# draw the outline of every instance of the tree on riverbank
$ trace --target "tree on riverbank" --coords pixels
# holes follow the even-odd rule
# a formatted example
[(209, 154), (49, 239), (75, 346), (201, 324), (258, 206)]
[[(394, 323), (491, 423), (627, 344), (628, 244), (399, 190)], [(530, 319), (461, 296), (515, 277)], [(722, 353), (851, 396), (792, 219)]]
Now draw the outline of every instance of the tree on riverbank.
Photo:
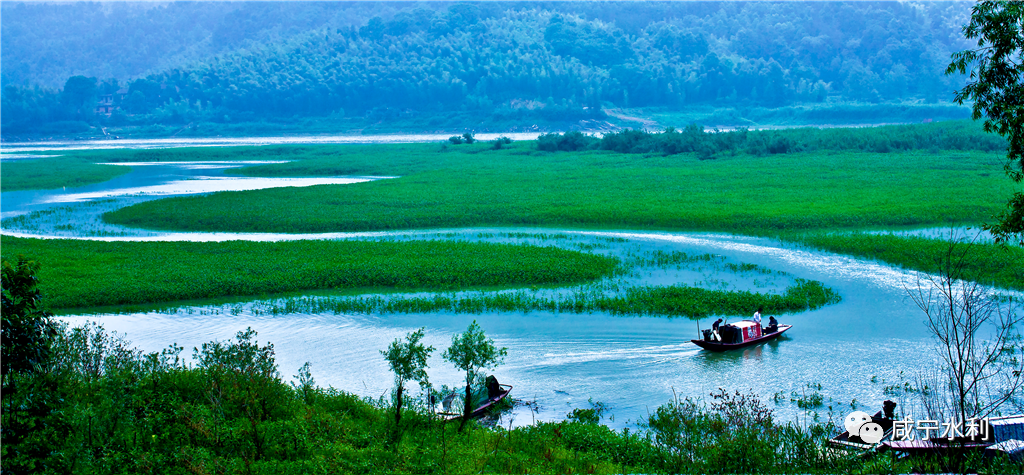
[(995, 294), (970, 271), (975, 251), (971, 243), (951, 238), (947, 252), (940, 258), (937, 274), (920, 274), (914, 288), (908, 289), (908, 294), (925, 314), (927, 328), (937, 341), (937, 353), (943, 365), (942, 373), (936, 377), (937, 389), (922, 392), (923, 400), (930, 417), (937, 420), (983, 418), (996, 413), (1004, 404), (1017, 402), (1016, 398), (1024, 386), (1024, 347), (1021, 343), (1020, 323), (1024, 321), (1024, 310), (1019, 299)]
[(494, 368), (501, 364), (507, 353), (507, 348), (496, 348), (493, 339), (487, 338), (483, 331), (474, 319), (464, 333), (452, 336), (452, 344), (443, 354), (443, 358), (465, 372), (466, 377), (465, 399), (463, 417), (459, 427), (461, 433), (472, 412), (472, 384), (481, 370), (489, 368)]
[(408, 382), (417, 381), (424, 390), (430, 385), (426, 370), (428, 366), (427, 361), (434, 348), (420, 343), (424, 336), (424, 327), (416, 331), (408, 333), (404, 341), (397, 339), (392, 342), (387, 351), (381, 350), (381, 354), (387, 359), (391, 370), (395, 375), (396, 392), (395, 397), (395, 442), (399, 439), (404, 386)]
[[(977, 39), (977, 48), (958, 52), (953, 55), (953, 60), (946, 70), (946, 74), (966, 74), (970, 68), (970, 80), (964, 88), (956, 92), (955, 99), (958, 103), (974, 101), (972, 117), (976, 120), (985, 115), (984, 128), (986, 132), (995, 132), (1008, 139), (1006, 173), (1017, 184), (1024, 182), (1024, 64), (1021, 60), (1024, 49), (1024, 2), (984, 1), (974, 6), (970, 23), (962, 27), (965, 38), (972, 40)], [(1000, 241), (1015, 241), (1024, 247), (1024, 193), (1017, 191), (1008, 202), (1006, 211), (995, 218), (997, 222), (984, 226)]]

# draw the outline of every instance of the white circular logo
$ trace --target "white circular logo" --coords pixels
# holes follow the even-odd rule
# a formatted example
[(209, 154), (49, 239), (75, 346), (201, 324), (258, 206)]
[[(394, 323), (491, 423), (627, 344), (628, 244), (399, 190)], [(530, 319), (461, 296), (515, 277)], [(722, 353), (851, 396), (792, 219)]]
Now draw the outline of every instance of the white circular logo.
[(861, 427), (865, 424), (871, 422), (871, 417), (867, 413), (860, 411), (856, 411), (846, 416), (844, 423), (846, 429), (850, 436), (851, 437), (856, 436), (860, 436)]
[(872, 422), (864, 424), (860, 427), (860, 437), (865, 443), (874, 444), (880, 442), (884, 434), (882, 428), (879, 424)]

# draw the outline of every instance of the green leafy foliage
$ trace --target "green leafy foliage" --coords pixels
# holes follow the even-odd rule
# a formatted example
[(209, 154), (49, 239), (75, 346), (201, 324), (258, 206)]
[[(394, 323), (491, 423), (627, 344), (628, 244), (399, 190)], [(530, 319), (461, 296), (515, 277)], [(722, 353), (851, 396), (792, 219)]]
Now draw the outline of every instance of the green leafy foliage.
[[(977, 48), (956, 52), (946, 70), (947, 74), (966, 74), (970, 69), (970, 78), (966, 86), (955, 93), (955, 100), (962, 105), (966, 101), (972, 101), (973, 117), (975, 121), (985, 115), (984, 128), (986, 132), (995, 132), (1008, 139), (1006, 172), (1016, 184), (1024, 181), (1024, 93), (1024, 66), (1020, 60), (1024, 47), (1024, 5), (1018, 2), (982, 1), (973, 7), (970, 22), (963, 27), (964, 36), (970, 40), (977, 39)], [(1017, 190), (1008, 203), (1008, 210), (997, 217), (997, 222), (987, 227), (998, 240), (1015, 240), (1024, 247), (1024, 194)]]
[(571, 412), (566, 415), (567, 420), (587, 424), (598, 424), (608, 408), (604, 403), (596, 402), (591, 398), (588, 401), (590, 408), (574, 408)]
[(38, 262), (28, 260), (24, 255), (18, 255), (16, 261), (2, 260), (2, 267), (2, 324), (0, 328), (0, 340), (2, 340), (2, 374), (5, 386), (9, 374), (41, 370), (47, 364), (50, 354), (50, 344), (55, 332), (50, 314), (43, 305), (37, 277), (40, 266)]
[(427, 361), (434, 348), (420, 343), (424, 336), (425, 329), (421, 328), (417, 331), (408, 333), (404, 342), (397, 339), (390, 344), (387, 351), (381, 350), (382, 354), (388, 362), (391, 370), (395, 375), (396, 392), (395, 399), (395, 421), (396, 427), (400, 425), (404, 386), (407, 381), (416, 381), (424, 388), (429, 387), (430, 383), (426, 370), (428, 366)]
[(444, 359), (452, 364), (457, 368), (466, 372), (467, 383), (471, 382), (478, 372), (484, 369), (496, 367), (501, 364), (507, 353), (507, 348), (497, 348), (492, 339), (488, 338), (474, 319), (465, 332), (453, 336), (451, 345), (443, 354)]
[(45, 457), (66, 433), (66, 418), (61, 409), (62, 396), (52, 375), (54, 344), (59, 329), (43, 305), (37, 277), (39, 264), (19, 255), (15, 261), (4, 259), (2, 263), (2, 304), (0, 329), (2, 380), (2, 430), (0, 434), (1, 457), (4, 471), (43, 471), (54, 468), (45, 462)]
[(804, 428), (791, 423), (781, 424), (774, 421), (771, 410), (761, 402), (757, 394), (719, 389), (712, 396), (710, 408), (695, 399), (677, 400), (659, 407), (646, 423), (656, 447), (665, 454), (663, 470), (672, 473), (758, 473), (767, 472), (802, 473), (822, 471), (848, 472), (864, 463), (862, 459), (837, 456), (834, 452), (822, 449), (827, 438), (835, 434), (837, 430), (833, 424), (815, 425)]
[(615, 259), (549, 247), (432, 241), (412, 242), (312, 241), (268, 243), (238, 241), (218, 243), (102, 242), (25, 239), (2, 236), (3, 256), (23, 254), (50, 265), (39, 270), (44, 289), (51, 296), (50, 307), (61, 309), (110, 305), (152, 305), (190, 299), (253, 296), (320, 289), (454, 289), (477, 286), (542, 285), (588, 281), (610, 274), (618, 266)]
[(460, 334), (453, 335), (451, 345), (442, 355), (445, 360), (466, 373), (466, 384), (464, 400), (464, 411), (460, 426), (460, 433), (474, 410), (471, 385), (483, 369), (499, 367), (507, 353), (507, 348), (499, 348), (494, 345), (494, 340), (487, 337), (475, 320), (469, 326), (466, 331)]

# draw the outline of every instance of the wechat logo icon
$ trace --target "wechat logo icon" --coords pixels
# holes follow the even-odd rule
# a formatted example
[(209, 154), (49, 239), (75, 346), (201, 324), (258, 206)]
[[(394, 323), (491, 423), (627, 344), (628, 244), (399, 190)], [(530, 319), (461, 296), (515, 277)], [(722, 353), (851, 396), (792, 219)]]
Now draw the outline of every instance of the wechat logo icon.
[(857, 437), (861, 439), (864, 443), (873, 444), (880, 442), (883, 437), (884, 432), (879, 424), (872, 422), (871, 416), (864, 412), (860, 411), (855, 411), (847, 416), (844, 421), (844, 425), (848, 433), (850, 438)]

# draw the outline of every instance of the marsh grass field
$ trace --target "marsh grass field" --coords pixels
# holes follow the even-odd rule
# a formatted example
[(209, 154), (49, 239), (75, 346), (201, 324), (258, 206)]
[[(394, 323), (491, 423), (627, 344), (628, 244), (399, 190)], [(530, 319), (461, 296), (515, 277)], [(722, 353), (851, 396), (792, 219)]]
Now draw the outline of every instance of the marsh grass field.
[(3, 179), (0, 183), (0, 189), (5, 192), (12, 191), (54, 189), (64, 187), (74, 187), (103, 182), (129, 172), (127, 167), (97, 164), (94, 158), (84, 155), (80, 156), (76, 155), (70, 156), (54, 155), (50, 157), (40, 157), (3, 161)]
[[(996, 140), (970, 121), (857, 129), (807, 129), (709, 134), (705, 140), (719, 151), (704, 160), (696, 153), (649, 152), (639, 144), (626, 152), (590, 149), (570, 152), (539, 151), (536, 142), (453, 144), (448, 143), (179, 148), (139, 150), (97, 150), (70, 152), (66, 156), (15, 161), (4, 165), (4, 190), (72, 185), (81, 180), (102, 180), (106, 174), (127, 169), (99, 163), (209, 161), (286, 161), (281, 163), (234, 168), (226, 173), (257, 177), (312, 177), (350, 175), (397, 176), (393, 179), (350, 185), (333, 185), (220, 193), (154, 200), (103, 213), (102, 219), (109, 224), (166, 231), (308, 233), (479, 227), (547, 227), (551, 228), (710, 231), (774, 237), (930, 272), (944, 244), (932, 239), (853, 233), (859, 230), (976, 225), (1001, 211), (1014, 186), (1002, 173), (1004, 158)], [(1024, 249), (979, 243), (978, 280), (1005, 288), (1020, 289)], [(783, 143), (787, 152), (770, 153), (774, 143)], [(670, 136), (644, 135), (651, 140)], [(306, 283), (310, 290), (323, 285)]]
[(105, 242), (26, 239), (3, 236), (4, 256), (24, 255), (46, 264), (39, 273), (51, 307), (58, 309), (169, 303), (177, 301), (210, 298), (265, 296), (295, 291), (319, 290), (386, 289), (411, 291), (542, 285), (564, 285), (590, 281), (613, 273), (619, 264), (616, 259), (582, 252), (539, 246), (441, 241), (384, 242), (311, 240), (273, 243), (238, 241), (215, 243)]
[[(252, 176), (392, 175), (397, 179), (355, 185), (248, 191), (150, 201), (103, 214), (105, 222), (157, 230), (301, 233), (502, 226), (693, 231), (710, 231), (776, 237), (931, 273), (944, 246), (935, 240), (853, 233), (862, 230), (979, 225), (1001, 211), (1014, 186), (1002, 173), (1004, 158), (997, 141), (969, 122), (948, 123), (856, 129), (806, 129), (734, 133), (730, 136), (708, 138), (719, 151), (704, 160), (696, 153), (656, 153), (638, 145), (629, 152), (590, 149), (570, 152), (539, 151), (535, 142), (519, 142), (497, 147), (493, 143), (241, 148), (123, 151), (101, 155), (113, 161), (202, 159), (289, 160), (285, 163), (238, 168), (230, 172)], [(979, 243), (978, 280), (1005, 288), (1022, 289), (1021, 271), (1024, 249)], [(789, 152), (769, 153), (775, 143), (783, 143)]]
[[(814, 151), (756, 155), (734, 150), (703, 161), (693, 153), (619, 153), (601, 150), (569, 152), (540, 152), (533, 142), (516, 142), (496, 150), (492, 143), (295, 147), (266, 147), (243, 149), (111, 152), (107, 160), (150, 160), (167, 152), (166, 161), (188, 154), (194, 160), (217, 160), (223, 157), (290, 161), (286, 163), (240, 168), (234, 173), (262, 176), (387, 175), (398, 179), (347, 187), (314, 187), (302, 190), (266, 190), (169, 199), (140, 204), (105, 214), (104, 220), (117, 224), (163, 230), (297, 233), (490, 226), (518, 226), (719, 231), (752, 235), (775, 235), (794, 231), (900, 227), (975, 223), (999, 212), (1013, 187), (1000, 171), (1004, 160), (991, 146), (958, 139), (939, 150), (939, 140), (922, 150), (919, 138), (885, 153), (875, 152), (869, 138), (892, 131), (865, 129), (835, 131), (843, 140), (826, 140), (828, 132), (799, 129), (785, 134), (793, 150), (810, 148)], [(838, 147), (860, 137), (862, 146)], [(905, 135), (922, 135), (912, 127)], [(948, 135), (942, 128), (933, 132)]]

